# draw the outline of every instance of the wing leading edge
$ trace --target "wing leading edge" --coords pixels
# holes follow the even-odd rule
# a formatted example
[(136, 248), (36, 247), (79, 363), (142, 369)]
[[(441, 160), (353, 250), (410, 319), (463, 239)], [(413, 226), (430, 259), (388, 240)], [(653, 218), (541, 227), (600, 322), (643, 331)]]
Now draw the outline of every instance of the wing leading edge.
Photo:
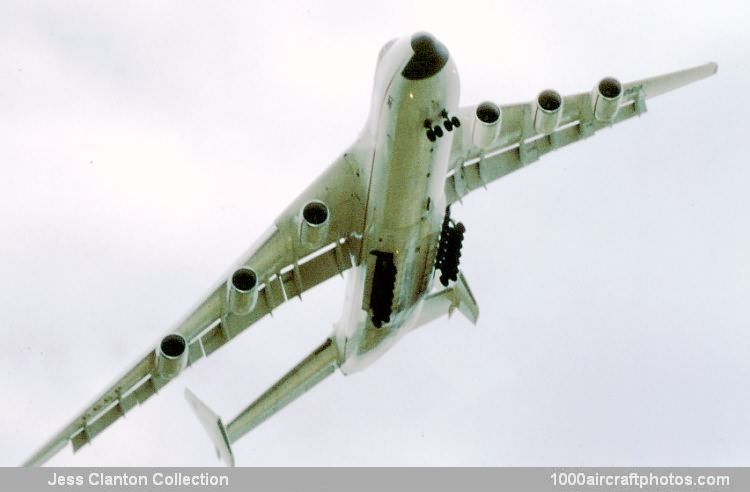
[[(595, 118), (594, 98), (590, 92), (563, 97), (561, 120), (550, 133), (540, 133), (534, 125), (535, 102), (508, 105), (500, 107), (500, 133), (490, 146), (483, 148), (476, 146), (472, 141), (472, 125), (463, 125), (456, 131), (451, 152), (451, 166), (446, 180), (445, 191), (449, 204), (458, 201), (472, 191), (536, 161), (543, 155), (593, 135), (597, 131), (646, 112), (646, 100), (715, 74), (718, 67), (716, 63), (708, 63), (700, 66), (628, 83), (622, 85), (622, 98), (615, 116), (611, 119), (604, 121)], [(474, 123), (477, 106), (462, 107), (459, 112), (462, 121)]]
[[(358, 253), (359, 243), (356, 233), (361, 226), (364, 210), (361, 185), (355, 169), (345, 156), (339, 159), (282, 214), (268, 232), (239, 262), (240, 267), (251, 267), (260, 276), (255, 307), (247, 314), (235, 314), (228, 307), (228, 280), (223, 280), (188, 317), (169, 333), (181, 335), (187, 345), (187, 366), (191, 366), (204, 357), (209, 355), (285, 302), (350, 268)], [(40, 466), (71, 442), (74, 452), (89, 443), (104, 430), (135, 407), (149, 399), (175, 377), (164, 377), (157, 367), (157, 350), (150, 350), (128, 371), (118, 379), (77, 417), (54, 436), (22, 465), (27, 466)], [(299, 218), (302, 208), (313, 199), (325, 202), (331, 211), (328, 232), (317, 244), (308, 244), (301, 240)]]

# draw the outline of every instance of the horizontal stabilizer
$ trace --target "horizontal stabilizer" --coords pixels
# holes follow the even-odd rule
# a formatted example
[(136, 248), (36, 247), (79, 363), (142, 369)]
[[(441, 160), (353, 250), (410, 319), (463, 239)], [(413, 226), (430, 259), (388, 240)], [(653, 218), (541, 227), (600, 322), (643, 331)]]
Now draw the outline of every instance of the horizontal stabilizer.
[(299, 363), (245, 409), (227, 425), (226, 434), (229, 442), (234, 443), (241, 437), (321, 381), (334, 372), (338, 362), (338, 351), (332, 339), (326, 339), (325, 342)]
[(244, 435), (329, 375), (333, 373), (337, 366), (338, 354), (337, 348), (331, 339), (326, 339), (326, 341), (253, 402), (226, 426), (218, 416), (191, 392), (186, 389), (185, 395), (215, 446), (219, 458), (229, 466), (235, 466), (231, 445)]
[[(454, 288), (455, 293), (454, 296), (458, 304), (453, 308), (457, 308), (472, 324), (476, 324), (479, 316), (479, 309), (475, 299), (462, 272), (460, 273)], [(450, 315), (452, 312), (452, 308), (449, 313)]]
[(188, 389), (185, 389), (185, 396), (214, 444), (218, 457), (229, 466), (234, 466), (234, 460), (233, 455), (227, 435), (226, 429), (221, 419), (205, 404)]
[(477, 304), (463, 274), (459, 273), (457, 281), (449, 287), (440, 291), (431, 294), (425, 298), (421, 313), (414, 327), (417, 328), (447, 314), (450, 316), (457, 308), (472, 324), (476, 324), (479, 316), (479, 309)]

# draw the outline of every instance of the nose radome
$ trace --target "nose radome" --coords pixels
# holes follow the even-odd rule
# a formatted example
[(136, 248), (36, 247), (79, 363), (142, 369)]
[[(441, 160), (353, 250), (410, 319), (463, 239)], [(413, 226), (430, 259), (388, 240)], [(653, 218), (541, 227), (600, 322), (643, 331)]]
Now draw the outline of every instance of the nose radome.
[(448, 51), (443, 44), (430, 34), (425, 32), (418, 32), (411, 37), (411, 44), (414, 54), (406, 65), (402, 73), (404, 77), (410, 80), (419, 80), (428, 78), (437, 73), (443, 68), (449, 59), (449, 55)]

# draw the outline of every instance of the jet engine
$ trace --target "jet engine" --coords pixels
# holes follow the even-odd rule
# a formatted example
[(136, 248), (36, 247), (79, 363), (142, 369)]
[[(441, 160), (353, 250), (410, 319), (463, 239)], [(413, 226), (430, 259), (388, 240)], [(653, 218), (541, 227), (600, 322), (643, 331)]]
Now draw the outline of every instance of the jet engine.
[(156, 350), (156, 373), (160, 376), (169, 379), (174, 378), (187, 366), (188, 358), (187, 341), (181, 334), (174, 333), (166, 336), (162, 339)]
[(253, 310), (257, 302), (258, 296), (258, 277), (255, 271), (248, 267), (241, 267), (234, 272), (229, 280), (227, 288), (227, 303), (229, 312), (238, 315), (247, 315)]
[(601, 80), (598, 84), (595, 90), (594, 109), (595, 118), (600, 121), (611, 121), (616, 115), (622, 99), (622, 85), (617, 79), (609, 77)]
[(551, 90), (544, 90), (538, 95), (536, 108), (534, 118), (534, 126), (537, 132), (543, 134), (548, 134), (553, 132), (558, 125), (562, 117), (563, 103), (562, 97), (557, 91)]
[(502, 113), (500, 108), (492, 102), (487, 101), (478, 105), (475, 113), (474, 124), (472, 132), (472, 140), (474, 144), (479, 147), (486, 147), (490, 146), (500, 133)]
[(330, 216), (329, 209), (326, 204), (321, 201), (313, 200), (305, 204), (301, 212), (299, 231), (300, 242), (308, 246), (320, 246), (324, 244), (327, 239), (330, 220)]

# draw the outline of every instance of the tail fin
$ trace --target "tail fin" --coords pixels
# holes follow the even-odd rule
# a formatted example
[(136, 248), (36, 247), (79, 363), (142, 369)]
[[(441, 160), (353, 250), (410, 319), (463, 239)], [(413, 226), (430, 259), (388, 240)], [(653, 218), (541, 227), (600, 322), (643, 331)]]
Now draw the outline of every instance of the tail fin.
[(199, 399), (189, 389), (185, 389), (185, 396), (214, 444), (218, 456), (227, 466), (234, 466), (234, 459), (225, 427), (220, 417)]

